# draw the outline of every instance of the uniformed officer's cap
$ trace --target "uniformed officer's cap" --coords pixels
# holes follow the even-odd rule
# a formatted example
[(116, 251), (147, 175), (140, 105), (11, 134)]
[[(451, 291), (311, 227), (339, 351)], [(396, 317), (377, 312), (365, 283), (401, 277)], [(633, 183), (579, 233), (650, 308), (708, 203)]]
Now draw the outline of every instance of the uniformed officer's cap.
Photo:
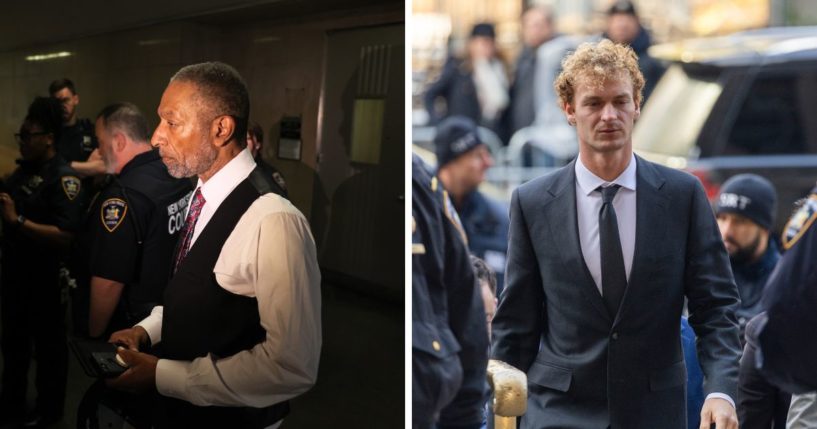
[(482, 144), (479, 138), (476, 124), (469, 118), (462, 116), (451, 116), (439, 124), (434, 139), (435, 148), (438, 164), (438, 169), (462, 155)]
[(763, 228), (769, 230), (773, 224), (776, 211), (777, 195), (774, 186), (766, 179), (756, 174), (741, 174), (732, 177), (724, 183), (715, 202), (715, 214), (728, 213), (739, 214), (751, 220)]

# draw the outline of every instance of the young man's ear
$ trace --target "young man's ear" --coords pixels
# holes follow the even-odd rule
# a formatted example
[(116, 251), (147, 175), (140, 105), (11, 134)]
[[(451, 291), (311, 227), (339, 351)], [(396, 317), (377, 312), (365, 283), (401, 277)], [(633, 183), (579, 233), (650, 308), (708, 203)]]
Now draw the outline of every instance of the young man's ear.
[(211, 132), (215, 141), (217, 146), (224, 146), (232, 137), (235, 132), (236, 122), (234, 118), (230, 116), (224, 115), (216, 118), (213, 122)]
[(572, 105), (571, 103), (562, 103), (562, 109), (565, 114), (567, 121), (570, 126), (575, 126), (576, 124), (575, 113), (575, 109)]

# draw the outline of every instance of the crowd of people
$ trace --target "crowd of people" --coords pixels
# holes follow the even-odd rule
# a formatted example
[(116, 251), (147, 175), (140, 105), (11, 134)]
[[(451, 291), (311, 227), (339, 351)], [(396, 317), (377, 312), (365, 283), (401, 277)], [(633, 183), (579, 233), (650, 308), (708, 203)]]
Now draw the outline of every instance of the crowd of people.
[[(446, 117), (461, 116), (469, 118), (479, 126), (492, 131), (505, 146), (520, 138), (525, 145), (524, 164), (531, 166), (555, 166), (564, 164), (574, 158), (578, 149), (575, 132), (564, 121), (552, 83), (561, 69), (562, 58), (582, 41), (581, 37), (560, 33), (557, 27), (557, 18), (551, 8), (546, 6), (535, 6), (526, 10), (521, 17), (521, 48), (514, 64), (509, 64), (497, 46), (494, 24), (486, 22), (475, 24), (468, 38), (463, 56), (450, 55), (444, 65), (438, 79), (431, 83), (424, 94), (424, 104), (429, 116), (429, 125), (436, 126)], [(638, 56), (639, 66), (645, 78), (644, 99), (648, 98), (665, 68), (647, 53), (647, 49), (651, 44), (650, 35), (641, 22), (633, 4), (628, 1), (617, 1), (607, 10), (606, 29), (601, 34), (590, 36), (590, 40), (608, 39), (631, 47)]]
[[(602, 428), (803, 428), (817, 425), (816, 378), (811, 364), (817, 356), (813, 334), (817, 324), (813, 311), (817, 298), (813, 258), (817, 243), (813, 225), (817, 215), (817, 187), (794, 212), (780, 238), (773, 229), (778, 195), (768, 179), (752, 174), (736, 175), (724, 183), (712, 204), (695, 176), (641, 159), (632, 151), (632, 130), (651, 87), (655, 65), (637, 52), (649, 43), (631, 4), (619, 1), (608, 12), (609, 27), (604, 37), (581, 44), (565, 56), (551, 82), (562, 120), (576, 131), (578, 155), (566, 166), (515, 189), (507, 218), (477, 188), (493, 159), (477, 133), (477, 126), (496, 127), (483, 109), (459, 110), (439, 123), (435, 145), (438, 163), (436, 170), (415, 156), (413, 163), (413, 325), (413, 428), (493, 427), (492, 410), (509, 409), (507, 401), (522, 401), (521, 428), (597, 427)], [(479, 79), (474, 65), (445, 68), (458, 84), (481, 102)], [(508, 396), (509, 388), (491, 365), (527, 375), (527, 391)], [(490, 241), (503, 251), (502, 265), (493, 266), (486, 245)], [(513, 86), (527, 82), (518, 76), (534, 61), (523, 51)], [(468, 46), (484, 43), (490, 31), (476, 27)], [(496, 301), (491, 300), (489, 270), (499, 273)], [(435, 87), (427, 100), (431, 101), (444, 92)], [(470, 61), (478, 53), (492, 50), (474, 48)]]
[[(306, 218), (287, 199), (287, 186), (279, 171), (259, 158), (264, 135), (260, 125), (250, 122), (249, 93), (242, 77), (229, 64), (210, 62), (185, 66), (172, 76), (157, 106), (160, 121), (151, 135), (145, 115), (131, 102), (107, 104), (93, 120), (78, 117), (79, 94), (71, 79), (58, 79), (49, 86), (49, 97), (35, 97), (15, 137), (21, 156), (13, 173), (3, 179), (0, 194), (2, 260), (0, 290), (3, 365), (0, 386), (0, 427), (48, 427), (62, 419), (66, 405), (68, 341), (115, 343), (121, 376), (97, 381), (85, 396), (77, 425), (99, 421), (97, 400), (119, 401), (106, 407), (120, 412), (119, 421), (137, 427), (278, 427), (289, 411), (288, 400), (308, 390), (315, 383), (321, 346), (320, 277), (315, 245)], [(27, 406), (28, 368), (36, 362), (34, 407)]]

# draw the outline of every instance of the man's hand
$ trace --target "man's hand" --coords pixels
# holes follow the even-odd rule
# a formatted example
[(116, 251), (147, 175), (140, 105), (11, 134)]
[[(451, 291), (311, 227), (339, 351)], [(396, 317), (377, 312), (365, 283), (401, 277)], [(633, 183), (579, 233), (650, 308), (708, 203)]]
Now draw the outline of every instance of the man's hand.
[(120, 347), (117, 352), (124, 362), (128, 365), (128, 369), (115, 379), (106, 380), (106, 384), (110, 387), (126, 391), (132, 393), (143, 393), (155, 389), (155, 376), (158, 358), (155, 356), (130, 350)]
[(8, 193), (0, 193), (0, 204), (2, 204), (2, 216), (5, 221), (9, 223), (16, 223), (18, 215), (16, 209), (15, 203)]
[(713, 423), (716, 429), (738, 429), (738, 421), (735, 408), (726, 400), (721, 398), (710, 398), (705, 400), (702, 408), (700, 429), (709, 429)]
[(132, 328), (121, 330), (113, 333), (108, 342), (114, 344), (120, 345), (132, 351), (138, 352), (141, 346), (149, 345), (150, 339), (145, 329), (139, 325)]

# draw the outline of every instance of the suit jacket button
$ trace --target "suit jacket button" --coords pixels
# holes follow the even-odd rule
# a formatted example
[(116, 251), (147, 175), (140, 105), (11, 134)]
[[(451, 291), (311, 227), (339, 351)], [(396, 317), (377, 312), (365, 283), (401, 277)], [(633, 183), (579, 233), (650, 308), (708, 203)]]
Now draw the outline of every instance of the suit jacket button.
[(432, 342), (432, 346), (434, 350), (438, 352), (441, 350), (441, 346), (439, 342), (435, 340), (435, 341)]
[(617, 338), (619, 337), (617, 332), (614, 332), (612, 335), (612, 339), (615, 340), (619, 339)]

